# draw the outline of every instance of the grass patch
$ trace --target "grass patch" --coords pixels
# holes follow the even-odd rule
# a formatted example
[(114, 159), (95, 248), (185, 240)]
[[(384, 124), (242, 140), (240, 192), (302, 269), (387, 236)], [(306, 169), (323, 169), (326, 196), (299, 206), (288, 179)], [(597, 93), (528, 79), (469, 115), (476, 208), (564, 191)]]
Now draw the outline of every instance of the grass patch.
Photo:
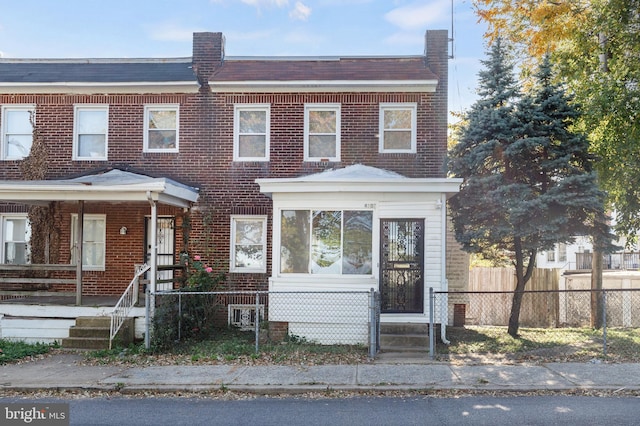
[(300, 364), (316, 365), (321, 364), (352, 364), (366, 362), (368, 353), (366, 347), (362, 345), (321, 345), (292, 336), (283, 342), (259, 342), (259, 352), (255, 352), (255, 334), (251, 332), (244, 332), (233, 329), (221, 329), (205, 340), (184, 340), (174, 345), (170, 350), (156, 351), (146, 351), (143, 347), (97, 351), (93, 351), (87, 354), (87, 358), (99, 363), (108, 363), (119, 362), (141, 364), (215, 364), (215, 363), (252, 365), (269, 364), (279, 364), (283, 365)]
[[(466, 327), (448, 329), (448, 337), (451, 342), (450, 346), (438, 345), (438, 354), (473, 355), (505, 355), (517, 360), (566, 361), (581, 361), (597, 358), (604, 358), (604, 340), (603, 331), (586, 328), (555, 328), (551, 329), (523, 328), (519, 329), (519, 338), (514, 338), (508, 335), (506, 327)], [(630, 362), (640, 362), (640, 329), (611, 328), (607, 330), (606, 358), (611, 361)]]
[(11, 341), (0, 339), (0, 364), (5, 364), (17, 361), (26, 358), (37, 355), (48, 353), (51, 348), (58, 345), (39, 343), (32, 344), (19, 341)]

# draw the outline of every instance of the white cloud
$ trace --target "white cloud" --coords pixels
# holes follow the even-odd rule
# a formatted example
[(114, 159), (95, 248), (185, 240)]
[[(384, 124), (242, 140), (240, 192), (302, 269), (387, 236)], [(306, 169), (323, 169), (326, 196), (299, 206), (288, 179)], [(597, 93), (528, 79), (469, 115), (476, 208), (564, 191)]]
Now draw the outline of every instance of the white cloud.
[(423, 33), (407, 32), (402, 31), (391, 35), (385, 39), (385, 43), (391, 45), (420, 45), (424, 44), (424, 37)]
[(148, 27), (148, 32), (151, 39), (163, 41), (176, 41), (178, 42), (191, 41), (193, 37), (193, 32), (204, 31), (196, 28), (182, 28), (172, 23), (164, 23)]
[(305, 21), (309, 18), (310, 14), (311, 16), (312, 9), (301, 2), (299, 0), (289, 14), (290, 19)]
[(288, 0), (241, 0), (241, 2), (255, 7), (259, 9), (260, 8), (266, 6), (272, 6), (283, 7), (288, 5)]
[(431, 1), (418, 1), (396, 8), (385, 14), (385, 19), (392, 24), (404, 30), (407, 30), (420, 28), (425, 29), (429, 26), (435, 23), (445, 21), (451, 14), (450, 0), (433, 0)]

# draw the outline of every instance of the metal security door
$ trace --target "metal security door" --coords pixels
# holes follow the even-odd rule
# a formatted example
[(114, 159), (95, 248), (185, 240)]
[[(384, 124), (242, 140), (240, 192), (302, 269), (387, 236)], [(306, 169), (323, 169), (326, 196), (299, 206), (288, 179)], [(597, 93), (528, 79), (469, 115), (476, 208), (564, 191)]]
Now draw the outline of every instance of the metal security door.
[(381, 224), (381, 313), (424, 313), (424, 219), (382, 219)]
[[(157, 220), (157, 266), (168, 265), (173, 265), (175, 257), (175, 221), (173, 217), (159, 217)], [(173, 289), (173, 270), (163, 270), (158, 272), (156, 290), (160, 291)], [(151, 247), (151, 222), (150, 218), (146, 218), (146, 236), (145, 240), (146, 254), (146, 262), (150, 265)]]

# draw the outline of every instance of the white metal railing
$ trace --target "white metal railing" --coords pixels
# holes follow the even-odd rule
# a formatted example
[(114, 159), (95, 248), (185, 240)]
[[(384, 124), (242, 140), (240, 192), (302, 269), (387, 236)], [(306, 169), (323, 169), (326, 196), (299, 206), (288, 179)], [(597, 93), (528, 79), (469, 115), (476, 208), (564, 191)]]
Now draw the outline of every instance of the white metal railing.
[(125, 291), (116, 304), (111, 314), (111, 323), (110, 330), (109, 349), (111, 349), (113, 340), (127, 317), (132, 308), (138, 301), (140, 277), (146, 273), (150, 268), (150, 265), (145, 264), (141, 265), (136, 265), (136, 270), (135, 275)]

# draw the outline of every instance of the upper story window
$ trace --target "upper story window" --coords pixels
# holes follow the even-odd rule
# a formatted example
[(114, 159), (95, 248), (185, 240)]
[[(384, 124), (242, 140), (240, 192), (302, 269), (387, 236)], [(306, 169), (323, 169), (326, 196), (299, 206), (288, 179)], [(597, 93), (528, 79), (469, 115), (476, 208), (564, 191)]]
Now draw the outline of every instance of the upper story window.
[(32, 116), (35, 111), (35, 107), (31, 105), (12, 105), (12, 106), (2, 106), (2, 133), (1, 135), (2, 151), (1, 155), (3, 160), (11, 160), (22, 159), (28, 156), (30, 152), (32, 144), (33, 136)]
[(558, 261), (562, 262), (566, 262), (567, 260), (567, 245), (564, 243), (559, 243), (558, 246)]
[(2, 263), (9, 264), (25, 264), (29, 263), (29, 251), (30, 229), (29, 222), (26, 214), (18, 214), (6, 215), (2, 217)]
[(232, 216), (231, 221), (231, 257), (230, 272), (245, 272), (262, 273), (266, 272), (266, 250), (267, 248), (266, 241), (267, 229), (266, 231), (267, 220), (266, 216)]
[(179, 105), (146, 105), (144, 111), (144, 152), (178, 152), (179, 132)]
[(401, 104), (380, 104), (379, 131), (379, 151), (382, 153), (416, 153), (416, 140), (417, 120), (416, 116), (417, 106), (415, 103), (406, 103)]
[(373, 212), (365, 210), (282, 210), (281, 214), (280, 247), (280, 273), (356, 275), (372, 275), (372, 244)]
[(83, 105), (76, 105), (74, 113), (74, 149), (73, 160), (107, 160), (108, 115), (108, 106), (104, 105), (97, 105), (93, 106)]
[(340, 104), (306, 104), (304, 114), (304, 153), (305, 161), (340, 161)]
[(548, 250), (547, 253), (547, 261), (551, 262), (555, 262), (556, 258), (555, 247), (554, 249)]
[[(82, 268), (85, 270), (98, 270), (105, 271), (106, 241), (106, 216), (98, 214), (88, 214), (84, 215), (83, 226), (82, 261)], [(78, 214), (72, 214), (71, 219), (71, 264), (76, 263), (75, 245), (78, 219)]]
[(269, 161), (270, 139), (270, 105), (250, 104), (252, 105), (235, 105), (234, 114), (234, 161)]

